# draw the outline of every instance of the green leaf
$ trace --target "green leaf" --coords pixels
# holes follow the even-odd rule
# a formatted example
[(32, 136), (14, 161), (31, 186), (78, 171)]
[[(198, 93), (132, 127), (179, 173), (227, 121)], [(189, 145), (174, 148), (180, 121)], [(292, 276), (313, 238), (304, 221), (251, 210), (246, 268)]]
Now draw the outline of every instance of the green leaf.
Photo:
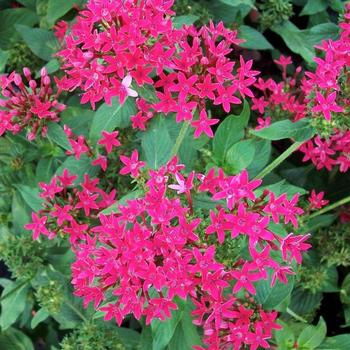
[(14, 185), (18, 190), (24, 200), (33, 211), (38, 211), (42, 209), (43, 200), (39, 197), (40, 192), (38, 188), (36, 187), (31, 187), (27, 185), (21, 184)]
[(170, 157), (173, 144), (170, 137), (169, 133), (163, 118), (160, 117), (153, 120), (151, 124), (147, 129), (147, 131), (143, 133), (142, 138), (142, 147), (144, 151), (146, 160), (149, 167), (156, 169), (163, 165), (168, 161)]
[(332, 39), (335, 40), (338, 38), (339, 34), (339, 28), (336, 24), (332, 23), (323, 23), (316, 25), (309, 29), (302, 32), (305, 32), (305, 36), (310, 46), (314, 46), (322, 42), (322, 40), (328, 39)]
[(52, 316), (59, 324), (61, 330), (71, 329), (75, 328), (81, 324), (82, 320), (79, 316), (75, 310), (84, 315), (84, 310), (81, 304), (77, 298), (70, 297), (67, 295), (67, 299), (62, 305), (60, 311)]
[(18, 318), (25, 308), (27, 297), (28, 289), (28, 285), (26, 282), (24, 285), (23, 281), (16, 281), (6, 286), (3, 291), (2, 298), (8, 294), (1, 302), (0, 325), (3, 332), (13, 324), (14, 324)]
[(40, 308), (42, 309), (38, 310), (34, 316), (31, 321), (31, 327), (32, 329), (36, 328), (38, 324), (42, 322), (49, 317), (49, 313), (44, 309)]
[(221, 164), (226, 158), (228, 150), (237, 142), (244, 137), (244, 130), (247, 125), (249, 120), (250, 114), (249, 104), (245, 100), (242, 112), (239, 116), (231, 115), (226, 118), (219, 126), (215, 134), (213, 141), (213, 150), (214, 156), (218, 159)]
[(118, 98), (113, 98), (111, 106), (104, 104), (98, 109), (93, 118), (90, 133), (90, 140), (94, 145), (101, 137), (101, 132), (103, 131), (112, 132), (116, 127), (123, 128), (128, 126), (130, 122), (130, 116), (136, 113), (136, 110), (134, 100), (130, 98), (127, 98), (123, 105), (120, 104)]
[(152, 349), (153, 340), (152, 335), (152, 330), (150, 326), (143, 326), (142, 329), (140, 344), (140, 350), (148, 350)]
[(196, 345), (201, 345), (201, 340), (198, 333), (197, 327), (193, 324), (191, 314), (191, 308), (187, 302), (184, 308), (183, 316), (180, 322), (177, 326), (174, 334), (169, 345), (167, 350), (177, 350), (192, 349)]
[(229, 172), (235, 174), (241, 171), (249, 166), (252, 162), (254, 158), (255, 152), (255, 148), (253, 140), (244, 140), (236, 143), (229, 149), (227, 153), (225, 165), (229, 170)]
[(343, 335), (339, 335), (331, 337), (327, 337), (323, 343), (318, 347), (318, 350), (349, 350), (350, 348), (350, 334), (341, 334)]
[(58, 51), (59, 45), (57, 40), (53, 32), (44, 29), (38, 28), (31, 28), (27, 26), (18, 23), (15, 27), (22, 37), (23, 39), (34, 54), (40, 58), (46, 61), (50, 61), (54, 53)]
[(300, 14), (300, 16), (311, 15), (321, 12), (327, 9), (328, 5), (328, 4), (327, 0), (308, 0), (306, 4), (303, 8)]
[[(61, 113), (61, 123), (62, 125), (66, 124), (71, 128), (74, 134), (79, 135), (83, 135), (87, 138), (89, 137), (90, 127), (92, 123), (94, 117), (96, 113), (94, 111), (84, 108), (80, 106), (68, 106), (68, 108)], [(80, 101), (77, 102), (80, 104)]]
[(71, 146), (64, 131), (62, 127), (57, 123), (50, 122), (48, 125), (48, 131), (47, 135), (48, 139), (49, 139), (66, 150), (71, 150)]
[(287, 285), (277, 280), (275, 284), (272, 288), (271, 285), (271, 273), (269, 279), (265, 280), (261, 280), (256, 283), (256, 290), (257, 292), (256, 297), (257, 301), (263, 305), (265, 310), (270, 310), (275, 309), (285, 300), (290, 297), (294, 284), (294, 278), (289, 276)]
[(152, 343), (152, 350), (164, 350), (169, 343), (173, 336), (175, 332), (176, 327), (181, 320), (183, 311), (181, 310), (172, 311), (172, 317), (164, 321), (156, 320), (152, 321), (151, 325), (153, 342)]
[(22, 196), (17, 192), (13, 195), (12, 204), (12, 219), (13, 227), (16, 233), (21, 233), (28, 234), (28, 231), (23, 226), (31, 221), (31, 212), (30, 207), (26, 204), (22, 198)]
[(117, 327), (116, 330), (118, 333), (122, 342), (126, 348), (126, 350), (130, 350), (139, 349), (140, 341), (141, 337), (139, 333), (132, 329), (121, 327)]
[(230, 6), (239, 7), (243, 5), (250, 6), (248, 7), (253, 7), (254, 5), (254, 0), (218, 0), (222, 3)]
[(295, 288), (292, 293), (291, 302), (289, 306), (289, 308), (293, 310), (296, 314), (301, 315), (305, 315), (313, 311), (318, 308), (322, 299), (322, 293), (318, 293), (314, 294), (305, 290), (301, 288)]
[(0, 11), (0, 47), (3, 49), (10, 49), (12, 44), (18, 42), (20, 36), (15, 29), (15, 25), (19, 24), (31, 26), (36, 24), (40, 20), (36, 13), (27, 9), (23, 8), (18, 8), (16, 9), (6, 9)]
[(250, 132), (254, 135), (264, 139), (273, 140), (279, 140), (289, 138), (299, 142), (308, 140), (314, 135), (315, 131), (310, 125), (309, 120), (305, 119), (302, 119), (294, 123), (289, 120), (284, 120), (276, 122), (272, 124), (268, 127), (258, 130), (251, 130)]
[(261, 170), (265, 168), (269, 161), (270, 160), (272, 147), (271, 146), (271, 141), (262, 139), (263, 140), (253, 140), (253, 141), (255, 148), (255, 153), (254, 158), (252, 162), (248, 167), (247, 169), (249, 174), (251, 178), (254, 178)]
[(54, 174), (56, 169), (55, 161), (56, 160), (52, 157), (48, 158), (41, 158), (38, 162), (36, 170), (36, 182), (42, 182), (49, 183), (51, 179)]
[(286, 44), (292, 51), (301, 55), (305, 60), (311, 64), (314, 64), (313, 59), (315, 55), (315, 51), (314, 46), (322, 41), (322, 40), (331, 38), (334, 39), (338, 37), (339, 31), (339, 27), (333, 23), (323, 23), (316, 25), (309, 29), (301, 30), (297, 27), (290, 21), (287, 21), (282, 24), (271, 28), (273, 31), (282, 37)]
[(326, 271), (326, 275), (322, 285), (320, 291), (326, 293), (332, 293), (337, 292), (339, 291), (338, 282), (338, 275), (337, 268), (334, 266), (330, 266)]
[(293, 331), (290, 326), (286, 323), (280, 320), (278, 320), (277, 324), (280, 324), (283, 328), (279, 330), (274, 331), (275, 338), (277, 342), (278, 348), (280, 350), (287, 350), (292, 349), (295, 343), (295, 336)]
[[(61, 65), (58, 59), (54, 58), (53, 58), (44, 66), (46, 69), (48, 74), (51, 74), (57, 72), (60, 68)], [(41, 74), (41, 69), (36, 72), (36, 76), (35, 76), (37, 79), (40, 78)]]
[(337, 12), (341, 12), (344, 11), (345, 6), (345, 2), (344, 2), (341, 0), (330, 0), (330, 6), (332, 9), (333, 10)]
[(342, 283), (342, 284), (340, 292), (340, 298), (342, 303), (348, 305), (350, 305), (350, 274), (347, 274)]
[(302, 331), (297, 340), (297, 343), (300, 348), (305, 348), (310, 350), (315, 349), (322, 343), (326, 336), (327, 328), (325, 322), (322, 317), (321, 317), (316, 327), (311, 325), (307, 327)]
[(246, 41), (240, 44), (240, 47), (248, 48), (249, 49), (264, 50), (273, 49), (273, 47), (264, 36), (264, 35), (255, 29), (249, 26), (243, 25), (241, 25), (238, 30), (238, 37), (241, 39), (247, 40)]
[(34, 11), (36, 11), (36, 0), (17, 0), (17, 2), (30, 9)]
[(95, 167), (91, 165), (92, 160), (88, 157), (86, 155), (82, 155), (80, 159), (81, 160), (78, 160), (73, 156), (68, 157), (63, 163), (56, 171), (56, 175), (60, 175), (63, 173), (64, 169), (67, 169), (70, 173), (78, 176), (79, 177), (75, 180), (75, 184), (80, 184), (83, 180), (84, 174), (88, 174), (91, 178), (92, 177), (96, 176), (99, 171), (98, 167)]
[(315, 52), (312, 46), (307, 42), (305, 34), (290, 21), (285, 21), (283, 24), (272, 27), (271, 28), (274, 32), (282, 37), (289, 49), (296, 53), (301, 55), (306, 61), (311, 62), (313, 61), (313, 57), (315, 56)]
[(304, 189), (300, 187), (295, 186), (285, 181), (287, 180), (282, 180), (276, 183), (263, 186), (259, 187), (255, 192), (256, 196), (261, 196), (265, 189), (267, 189), (275, 194), (276, 197), (282, 195), (280, 194), (286, 193), (288, 198), (290, 198), (296, 194), (299, 193), (297, 194), (303, 195), (307, 193), (308, 192)]
[(184, 25), (190, 25), (194, 23), (199, 17), (198, 16), (189, 14), (189, 15), (176, 16), (173, 20), (174, 29), (175, 28), (180, 28)]
[(0, 72), (1, 74), (4, 70), (7, 63), (7, 61), (10, 55), (8, 51), (5, 51), (0, 49)]
[(34, 350), (34, 347), (29, 337), (22, 332), (14, 328), (9, 328), (4, 332), (0, 333), (0, 349), (7, 350)]
[(73, 5), (77, 3), (77, 0), (49, 0), (48, 3), (47, 14), (47, 18), (48, 22), (52, 25), (56, 22), (56, 20), (60, 18), (64, 15), (70, 10), (72, 9)]

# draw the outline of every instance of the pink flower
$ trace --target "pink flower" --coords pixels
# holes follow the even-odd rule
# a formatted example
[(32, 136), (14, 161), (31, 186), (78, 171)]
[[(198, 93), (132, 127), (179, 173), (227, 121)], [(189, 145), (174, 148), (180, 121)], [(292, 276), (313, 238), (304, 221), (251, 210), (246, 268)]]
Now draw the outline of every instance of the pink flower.
[(140, 168), (144, 167), (145, 166), (145, 162), (139, 161), (138, 158), (138, 151), (134, 150), (132, 153), (130, 158), (127, 157), (122, 155), (120, 157), (121, 162), (125, 165), (120, 171), (119, 173), (123, 175), (129, 174), (130, 173), (132, 177), (138, 177), (139, 175)]
[(36, 240), (39, 238), (40, 234), (45, 234), (43, 235), (49, 236), (49, 232), (45, 225), (46, 225), (47, 220), (47, 216), (44, 216), (40, 218), (37, 214), (33, 212), (32, 215), (32, 223), (31, 223), (24, 225), (25, 229), (33, 231), (33, 239)]
[(316, 92), (316, 100), (318, 104), (313, 107), (312, 110), (314, 112), (322, 112), (326, 120), (331, 120), (331, 112), (341, 112), (344, 110), (343, 107), (337, 105), (335, 101), (336, 101), (337, 95), (336, 91), (335, 91), (331, 93), (326, 97), (324, 97), (320, 92)]
[(70, 145), (71, 143), (72, 150), (70, 150), (66, 151), (66, 154), (69, 155), (74, 155), (77, 160), (79, 160), (80, 159), (82, 154), (89, 152), (90, 148), (88, 147), (86, 143), (85, 138), (83, 135), (81, 135), (77, 137), (77, 141), (73, 140), (74, 139), (69, 139)]
[(193, 121), (191, 122), (191, 126), (195, 127), (194, 137), (197, 138), (203, 133), (204, 133), (209, 137), (213, 138), (214, 135), (212, 130), (210, 126), (213, 125), (217, 124), (219, 121), (219, 119), (208, 119), (207, 112), (203, 109), (200, 113), (199, 120)]
[(113, 147), (117, 147), (120, 146), (120, 142), (117, 139), (117, 137), (119, 133), (120, 132), (116, 131), (110, 133), (106, 131), (102, 131), (102, 137), (98, 142), (99, 145), (103, 145), (106, 149), (107, 153), (109, 153), (112, 151)]
[(329, 203), (329, 201), (323, 199), (324, 195), (324, 192), (320, 192), (317, 194), (315, 190), (312, 190), (311, 195), (308, 199), (310, 203), (310, 209), (321, 209), (321, 208)]
[(281, 248), (282, 256), (285, 261), (291, 261), (293, 257), (294, 257), (297, 263), (301, 264), (302, 260), (301, 250), (302, 252), (311, 248), (311, 245), (307, 243), (303, 243), (310, 237), (310, 234), (302, 236), (303, 235), (299, 235), (295, 236), (292, 232), (286, 236), (286, 237), (282, 239), (281, 244)]
[(177, 173), (176, 172), (175, 177), (178, 183), (177, 185), (175, 184), (169, 185), (168, 187), (172, 189), (177, 190), (177, 194), (180, 194), (188, 192), (193, 188), (193, 184), (194, 172), (191, 172), (187, 179), (185, 181), (185, 179), (181, 174)]
[(259, 274), (251, 272), (250, 271), (249, 264), (245, 263), (240, 271), (238, 270), (231, 271), (231, 275), (236, 279), (236, 284), (235, 284), (233, 289), (233, 293), (237, 293), (240, 289), (244, 288), (245, 289), (250, 293), (252, 294), (256, 294), (256, 290), (252, 282), (256, 281), (260, 278)]

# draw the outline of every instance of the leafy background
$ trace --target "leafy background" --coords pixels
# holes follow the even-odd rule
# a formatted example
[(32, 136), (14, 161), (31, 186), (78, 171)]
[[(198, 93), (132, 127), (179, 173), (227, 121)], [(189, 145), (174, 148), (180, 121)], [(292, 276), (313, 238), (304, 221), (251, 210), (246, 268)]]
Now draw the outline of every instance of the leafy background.
[[(63, 112), (60, 124), (50, 125), (47, 139), (39, 141), (34, 148), (23, 136), (0, 137), (0, 236), (1, 280), (0, 349), (8, 350), (57, 349), (101, 350), (106, 349), (183, 350), (201, 342), (199, 332), (190, 320), (191, 305), (179, 301), (179, 309), (167, 322), (153, 322), (149, 328), (130, 318), (118, 329), (113, 322), (105, 322), (90, 308), (84, 310), (80, 300), (72, 296), (69, 280), (72, 256), (66, 244), (56, 241), (36, 243), (22, 227), (30, 221), (30, 214), (42, 206), (36, 185), (42, 181), (48, 182), (54, 174), (60, 174), (65, 167), (82, 178), (84, 173), (96, 175), (97, 171), (85, 156), (78, 161), (64, 154), (70, 147), (62, 128), (63, 123), (69, 125), (74, 133), (85, 135), (92, 144), (96, 142), (102, 130), (112, 131), (117, 127), (125, 137), (137, 141), (143, 156), (150, 166), (156, 168), (167, 160), (179, 131), (179, 125), (172, 119), (154, 119), (145, 133), (139, 134), (131, 131), (129, 117), (135, 110), (134, 102), (129, 100), (121, 107), (116, 99), (111, 106), (101, 104), (95, 112), (79, 104), (79, 96), (66, 95), (65, 102), (69, 107)], [(306, 258), (293, 284), (286, 286), (277, 284), (272, 290), (266, 280), (258, 284), (258, 299), (266, 309), (279, 309), (284, 330), (275, 334), (274, 341), (277, 349), (293, 349), (296, 342), (299, 349), (346, 350), (350, 348), (350, 277), (350, 228), (337, 222), (336, 215), (327, 214), (319, 217), (302, 230), (314, 232), (313, 242), (315, 249)], [(206, 23), (210, 20), (223, 21), (229, 27), (238, 29), (240, 37), (247, 41), (234, 54), (254, 59), (255, 67), (267, 76), (278, 77), (279, 71), (273, 62), (281, 53), (291, 55), (295, 63), (309, 69), (314, 68), (315, 45), (325, 39), (338, 37), (337, 23), (345, 4), (339, 0), (268, 0), (264, 1), (242, 0), (179, 0), (174, 4), (177, 14), (176, 25)], [(252, 176), (256, 175), (275, 157), (288, 147), (290, 138), (302, 140), (308, 137), (303, 122), (292, 124), (288, 121), (280, 121), (259, 132), (249, 132), (249, 125), (254, 124), (255, 116), (250, 114), (249, 107), (246, 103), (243, 109), (235, 111), (233, 116), (227, 116), (217, 129), (212, 143), (202, 137), (195, 141), (188, 131), (179, 152), (181, 160), (189, 169), (217, 165), (234, 174), (247, 167)], [(27, 0), (15, 1), (0, 0), (0, 71), (6, 73), (28, 66), (39, 74), (40, 67), (46, 66), (49, 73), (59, 74), (60, 62), (53, 56), (60, 46), (53, 32), (53, 26), (60, 18), (72, 22), (77, 13), (76, 6), (83, 6), (84, 0)], [(291, 195), (313, 189), (326, 191), (328, 199), (334, 201), (350, 194), (350, 184), (347, 176), (336, 172), (316, 171), (313, 166), (302, 164), (300, 155), (296, 154), (266, 178), (265, 183), (277, 193), (286, 192)], [(209, 205), (205, 198), (196, 198), (196, 205), (205, 207)], [(138, 194), (124, 193), (129, 198)], [(140, 91), (141, 96), (151, 91)], [(154, 138), (160, 132), (163, 138)]]

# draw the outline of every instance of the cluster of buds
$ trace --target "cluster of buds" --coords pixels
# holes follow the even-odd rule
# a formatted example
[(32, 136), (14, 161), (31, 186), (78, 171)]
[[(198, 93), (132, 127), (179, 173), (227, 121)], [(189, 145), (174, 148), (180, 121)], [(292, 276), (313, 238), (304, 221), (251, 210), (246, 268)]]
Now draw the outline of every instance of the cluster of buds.
[(4, 98), (0, 100), (0, 105), (2, 108), (0, 111), (0, 136), (7, 132), (16, 134), (24, 130), (27, 132), (27, 139), (34, 140), (39, 133), (44, 137), (46, 136), (49, 122), (59, 122), (59, 113), (65, 109), (65, 105), (58, 102), (58, 93), (54, 93), (51, 84), (51, 80), (44, 67), (41, 71), (40, 86), (32, 76), (31, 71), (27, 68), (23, 68), (24, 78), (28, 81), (28, 86), (24, 83), (21, 75), (15, 72), (7, 76), (5, 75), (1, 76), (0, 81), (1, 93)]

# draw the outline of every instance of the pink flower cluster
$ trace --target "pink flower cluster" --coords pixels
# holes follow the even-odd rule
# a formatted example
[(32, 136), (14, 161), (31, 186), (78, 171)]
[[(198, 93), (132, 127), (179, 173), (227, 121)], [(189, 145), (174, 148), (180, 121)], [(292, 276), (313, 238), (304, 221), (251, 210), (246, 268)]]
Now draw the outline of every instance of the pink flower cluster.
[(65, 105), (57, 101), (58, 93), (54, 94), (51, 85), (51, 80), (44, 67), (41, 71), (40, 87), (32, 75), (31, 71), (27, 68), (23, 68), (23, 72), (24, 76), (28, 83), (28, 86), (25, 85), (20, 74), (13, 72), (9, 76), (4, 75), (0, 77), (0, 82), (1, 92), (4, 99), (0, 99), (0, 106), (2, 107), (0, 111), (0, 137), (6, 132), (17, 134), (23, 130), (27, 130), (27, 138), (32, 141), (40, 132), (42, 136), (46, 136), (47, 130), (47, 124), (50, 122), (59, 122), (59, 113), (65, 109)]
[(303, 161), (311, 160), (318, 170), (325, 168), (330, 171), (334, 166), (338, 165), (341, 172), (347, 172), (350, 168), (350, 131), (345, 132), (340, 132), (333, 135), (328, 139), (323, 139), (319, 136), (317, 136), (311, 140), (302, 145), (300, 149), (304, 154)]
[[(131, 118), (134, 128), (145, 129), (145, 124), (156, 112), (175, 113), (177, 122), (188, 121), (196, 129), (195, 138), (204, 133), (212, 137), (211, 125), (218, 123), (217, 119), (209, 119), (205, 110), (206, 104), (209, 100), (215, 105), (221, 105), (226, 112), (230, 111), (232, 104), (241, 104), (241, 98), (254, 97), (250, 88), (254, 83), (259, 72), (251, 69), (253, 60), (245, 62), (241, 56), (239, 63), (228, 57), (232, 51), (232, 45), (238, 45), (242, 40), (237, 39), (237, 32), (226, 29), (223, 24), (204, 26), (198, 30), (193, 26), (177, 29), (173, 28), (171, 7), (174, 1), (154, 0), (129, 0), (121, 2), (101, 1), (91, 0), (87, 5), (86, 10), (82, 11), (70, 35), (66, 37), (66, 47), (59, 54), (64, 61), (63, 68), (67, 75), (56, 83), (60, 88), (71, 91), (79, 87), (83, 92), (81, 103), (90, 102), (94, 109), (96, 103), (102, 100), (110, 104), (113, 97), (119, 96), (120, 102), (124, 102), (127, 96), (137, 96), (137, 92), (130, 88), (132, 77), (138, 86), (148, 85), (154, 89), (157, 101), (147, 101), (140, 99), (137, 104), (139, 112)], [(196, 111), (197, 119), (193, 120)]]
[(350, 140), (349, 121), (350, 109), (349, 78), (348, 80), (350, 61), (350, 6), (348, 4), (344, 22), (340, 24), (342, 31), (339, 39), (325, 41), (320, 45), (315, 47), (324, 52), (324, 58), (317, 57), (313, 58), (317, 65), (315, 72), (305, 72), (305, 76), (300, 79), (301, 67), (297, 68), (293, 77), (287, 77), (287, 67), (292, 64), (291, 58), (282, 56), (276, 63), (282, 67), (282, 73), (283, 81), (277, 83), (271, 78), (265, 81), (260, 77), (255, 87), (262, 92), (262, 97), (254, 97), (252, 109), (258, 111), (261, 115), (266, 114), (266, 118), (258, 118), (258, 129), (268, 126), (271, 120), (270, 115), (280, 115), (289, 117), (294, 121), (307, 117), (319, 120), (318, 124), (321, 129), (324, 120), (329, 122), (325, 124), (327, 137), (317, 136), (303, 145), (300, 149), (305, 155), (303, 161), (311, 160), (317, 169), (327, 168), (329, 170), (338, 165), (341, 172), (347, 172), (350, 167)]
[[(264, 312), (251, 296), (256, 294), (256, 282), (271, 277), (271, 286), (278, 280), (286, 284), (288, 275), (293, 275), (292, 262), (302, 263), (302, 253), (311, 247), (306, 241), (309, 235), (296, 235), (291, 233), (284, 236), (273, 231), (270, 224), (289, 224), (298, 227), (298, 218), (304, 211), (297, 206), (298, 194), (289, 199), (286, 194), (278, 196), (267, 190), (263, 190), (261, 195), (255, 194), (262, 180), (250, 181), (246, 171), (234, 176), (226, 176), (221, 169), (212, 169), (205, 175), (193, 172), (186, 176), (182, 173), (184, 166), (178, 163), (176, 157), (158, 170), (141, 171), (143, 163), (138, 160), (138, 154), (135, 150), (130, 158), (120, 158), (125, 166), (120, 173), (146, 179), (143, 197), (126, 201), (126, 205), (117, 205), (113, 213), (105, 214), (100, 211), (114, 203), (115, 190), (108, 194), (98, 188), (98, 179), (91, 180), (86, 175), (80, 189), (70, 187), (75, 179), (65, 171), (63, 175), (54, 177), (50, 184), (41, 184), (45, 207), (39, 214), (33, 214), (33, 222), (25, 227), (32, 230), (35, 240), (42, 234), (53, 238), (59, 231), (69, 235), (76, 258), (72, 266), (72, 280), (76, 295), (82, 297), (86, 306), (92, 301), (95, 308), (105, 313), (105, 320), (115, 319), (119, 326), (128, 314), (132, 314), (138, 319), (145, 315), (147, 324), (157, 318), (161, 320), (171, 317), (171, 311), (179, 308), (173, 298), (191, 299), (195, 305), (193, 313), (196, 324), (204, 327), (204, 343), (211, 349), (231, 347), (238, 349), (245, 345), (254, 350), (261, 346), (267, 348), (273, 329), (280, 328), (275, 322), (277, 312)], [(230, 265), (226, 265), (218, 259), (217, 248), (233, 239), (245, 239), (249, 242), (249, 257), (239, 259)], [(213, 209), (208, 212), (208, 220), (201, 220), (195, 200), (198, 194), (208, 194), (212, 201)], [(209, 243), (209, 238), (217, 236), (216, 244)], [(238, 296), (239, 291), (245, 291), (244, 299)]]

